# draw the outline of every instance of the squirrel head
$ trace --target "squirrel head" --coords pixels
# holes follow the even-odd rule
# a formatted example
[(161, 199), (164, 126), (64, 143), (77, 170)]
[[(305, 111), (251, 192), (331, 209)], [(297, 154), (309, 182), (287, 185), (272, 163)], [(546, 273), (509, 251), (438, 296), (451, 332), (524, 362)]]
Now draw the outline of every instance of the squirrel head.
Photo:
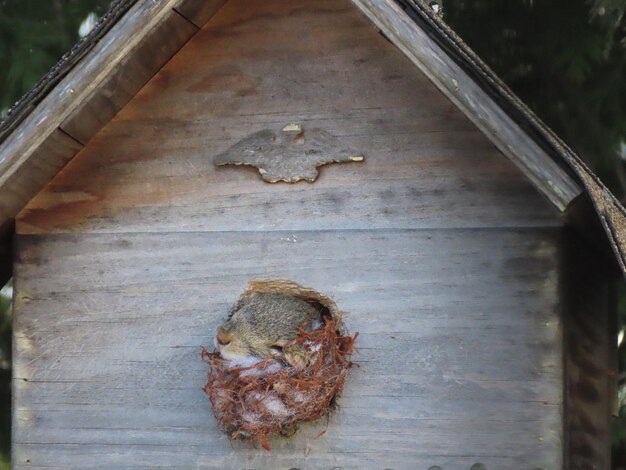
[(320, 319), (320, 314), (316, 308), (308, 303), (295, 297), (282, 294), (268, 293), (255, 293), (239, 303), (229, 318), (218, 327), (215, 340), (216, 346), (219, 350), (222, 357), (229, 360), (239, 360), (252, 356), (260, 358), (282, 352), (282, 348), (289, 342), (295, 339), (299, 330), (309, 328), (314, 321)]

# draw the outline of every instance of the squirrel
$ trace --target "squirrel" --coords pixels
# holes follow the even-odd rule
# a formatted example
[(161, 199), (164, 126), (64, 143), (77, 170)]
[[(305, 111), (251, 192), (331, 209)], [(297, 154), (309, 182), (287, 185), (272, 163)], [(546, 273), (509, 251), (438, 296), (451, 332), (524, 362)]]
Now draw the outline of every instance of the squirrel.
[(283, 354), (288, 363), (297, 367), (302, 366), (304, 361), (302, 353), (295, 348), (291, 351), (284, 351), (283, 348), (296, 337), (300, 329), (313, 329), (321, 324), (321, 314), (314, 306), (299, 298), (293, 296), (277, 293), (255, 293), (237, 303), (229, 315), (228, 319), (218, 327), (215, 340), (216, 346), (223, 358), (241, 364), (247, 364), (267, 356), (277, 354)]

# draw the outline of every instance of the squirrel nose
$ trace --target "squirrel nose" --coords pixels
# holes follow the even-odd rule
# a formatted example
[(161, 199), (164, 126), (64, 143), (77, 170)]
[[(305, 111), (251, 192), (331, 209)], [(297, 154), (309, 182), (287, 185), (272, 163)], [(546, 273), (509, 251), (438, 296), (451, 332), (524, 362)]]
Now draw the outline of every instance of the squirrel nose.
[(225, 335), (218, 329), (217, 333), (216, 338), (218, 345), (222, 346), (226, 346), (227, 345), (231, 342), (229, 338)]

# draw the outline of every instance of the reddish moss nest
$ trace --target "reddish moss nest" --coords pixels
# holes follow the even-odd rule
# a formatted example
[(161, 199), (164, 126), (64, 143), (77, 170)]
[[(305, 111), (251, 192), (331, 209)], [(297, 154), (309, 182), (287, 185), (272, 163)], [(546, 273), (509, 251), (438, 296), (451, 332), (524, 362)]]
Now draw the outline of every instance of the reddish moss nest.
[(290, 435), (295, 431), (298, 423), (315, 420), (327, 414), (342, 391), (347, 373), (353, 364), (348, 358), (355, 350), (354, 346), (358, 333), (353, 336), (347, 334), (336, 306), (332, 300), (310, 289), (304, 288), (289, 280), (253, 281), (239, 300), (255, 292), (277, 292), (296, 296), (317, 306), (325, 324), (311, 332), (301, 331), (296, 339), (284, 348), (297, 345), (304, 355), (304, 367), (293, 367), (280, 356), (267, 357), (248, 367), (232, 366), (230, 362), (221, 358), (219, 352), (209, 352), (202, 348), (201, 357), (209, 366), (208, 379), (204, 389), (211, 402), (218, 427), (232, 439), (243, 439), (256, 441), (270, 451), (268, 437), (275, 434)]

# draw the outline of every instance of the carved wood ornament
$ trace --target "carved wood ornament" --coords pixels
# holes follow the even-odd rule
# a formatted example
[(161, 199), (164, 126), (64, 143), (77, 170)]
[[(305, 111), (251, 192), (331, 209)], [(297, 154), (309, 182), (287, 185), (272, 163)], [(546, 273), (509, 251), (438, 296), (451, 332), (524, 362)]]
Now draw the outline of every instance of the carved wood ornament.
[(318, 167), (331, 163), (362, 162), (365, 157), (358, 152), (342, 145), (340, 139), (321, 129), (312, 129), (305, 132), (302, 126), (295, 124), (291, 124), (284, 127), (281, 132), (277, 133), (269, 129), (261, 130), (250, 135), (215, 157), (214, 162), (217, 166), (230, 165), (249, 165), (257, 168), (265, 181), (271, 183), (282, 181), (289, 183), (294, 183), (303, 180), (313, 183), (319, 175)]

